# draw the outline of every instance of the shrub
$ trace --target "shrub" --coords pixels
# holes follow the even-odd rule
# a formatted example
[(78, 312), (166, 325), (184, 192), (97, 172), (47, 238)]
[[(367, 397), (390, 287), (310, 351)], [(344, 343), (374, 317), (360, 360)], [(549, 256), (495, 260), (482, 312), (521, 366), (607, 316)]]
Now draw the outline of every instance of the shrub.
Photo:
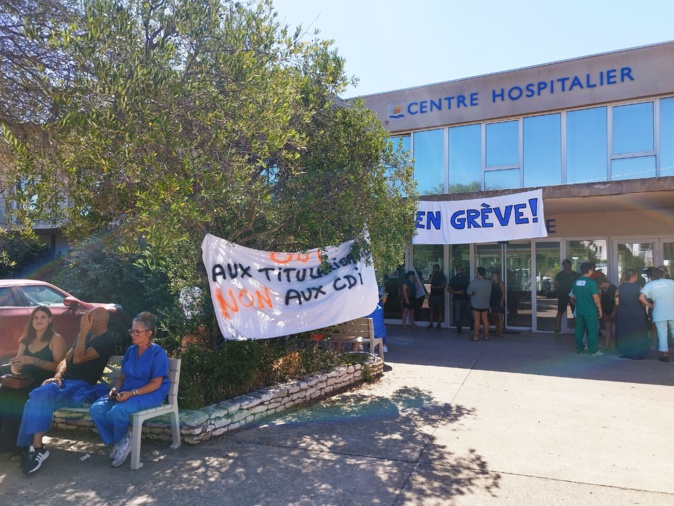
[(334, 352), (316, 346), (307, 333), (295, 336), (263, 340), (227, 341), (215, 349), (199, 344), (190, 345), (182, 354), (181, 381), (179, 400), (181, 407), (195, 409), (259, 389), (334, 367), (342, 361)]
[(122, 305), (128, 314), (133, 315), (145, 310), (156, 313), (163, 307), (170, 305), (173, 300), (167, 276), (158, 270), (149, 268), (141, 263), (142, 257), (136, 254), (119, 254), (115, 248), (107, 247), (97, 240), (92, 240), (75, 245), (65, 259), (62, 268), (54, 275), (53, 283), (85, 301), (110, 302)]
[(36, 271), (36, 269), (52, 259), (53, 255), (50, 247), (40, 242), (37, 238), (24, 236), (19, 233), (0, 231), (0, 279), (15, 278), (30, 276), (30, 271)]

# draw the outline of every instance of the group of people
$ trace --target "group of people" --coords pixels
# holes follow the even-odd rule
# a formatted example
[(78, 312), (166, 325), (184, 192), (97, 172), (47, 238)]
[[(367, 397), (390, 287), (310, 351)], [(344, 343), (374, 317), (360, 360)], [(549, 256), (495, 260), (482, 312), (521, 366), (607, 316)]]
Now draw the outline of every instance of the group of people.
[(81, 406), (85, 402), (94, 401), (89, 411), (92, 419), (104, 443), (111, 446), (110, 458), (114, 467), (122, 466), (131, 452), (129, 417), (132, 413), (161, 405), (169, 391), (168, 357), (164, 349), (152, 341), (157, 333), (156, 316), (144, 311), (134, 319), (130, 333), (133, 344), (127, 350), (121, 365), (121, 373), (113, 386), (98, 384), (105, 367), (115, 350), (116, 338), (107, 330), (109, 314), (104, 308), (95, 308), (82, 315), (79, 333), (71, 349), (66, 351), (65, 339), (54, 330), (52, 313), (47, 306), (38, 306), (32, 312), (20, 342), (17, 356), (9, 361), (12, 374), (30, 375), (31, 383), (21, 388), (0, 387), (0, 453), (12, 453), (12, 459), (21, 461), (22, 471), (27, 474), (36, 472), (50, 455), (42, 439), (51, 426), (53, 413), (60, 408)]
[[(434, 267), (426, 283), (431, 287), (428, 300), (429, 310), (429, 322), (428, 329), (440, 329), (443, 320), (445, 291), (453, 295), (453, 322), (458, 334), (462, 333), (462, 325), (465, 315), (472, 331), (472, 341), (478, 341), (480, 325), (483, 329), (483, 340), (489, 340), (490, 316), (494, 321), (496, 336), (502, 337), (504, 333), (504, 322), (506, 290), (498, 272), (492, 272), (488, 280), (485, 267), (478, 267), (476, 279), (470, 280), (467, 276), (462, 265), (456, 265), (454, 276), (447, 282), (445, 275), (441, 272), (438, 263)], [(404, 328), (416, 328), (414, 312), (418, 305), (416, 297), (416, 281), (414, 271), (408, 271), (401, 286), (402, 320)]]
[[(650, 328), (656, 330), (660, 362), (669, 362), (669, 338), (674, 332), (674, 280), (669, 279), (667, 267), (649, 268), (647, 272), (649, 280), (645, 285), (640, 272), (628, 269), (622, 272), (620, 286), (615, 286), (591, 261), (580, 264), (580, 273), (573, 271), (571, 260), (565, 259), (562, 263), (562, 269), (555, 277), (554, 286), (558, 296), (555, 335), (560, 335), (562, 318), (570, 305), (575, 317), (574, 339), (577, 352), (598, 356), (603, 354), (599, 347), (600, 327), (603, 327), (603, 349), (610, 349), (614, 344), (621, 357), (637, 359), (642, 358), (651, 350)], [(468, 322), (472, 332), (471, 341), (478, 341), (481, 326), (484, 340), (489, 340), (490, 324), (494, 324), (496, 336), (503, 337), (506, 294), (506, 288), (498, 272), (492, 272), (488, 280), (486, 268), (478, 267), (475, 279), (470, 280), (461, 265), (455, 266), (455, 274), (448, 281), (436, 263), (427, 281), (431, 291), (428, 299), (429, 313), (429, 329), (440, 329), (443, 318), (445, 291), (453, 295), (453, 323), (460, 335), (464, 321)], [(418, 306), (415, 271), (408, 271), (401, 288), (403, 328), (416, 327), (414, 314)]]
[(674, 331), (674, 281), (670, 279), (666, 267), (649, 268), (647, 272), (649, 280), (645, 284), (640, 272), (629, 269), (623, 270), (619, 287), (612, 284), (602, 272), (596, 270), (594, 262), (583, 262), (580, 266), (580, 273), (573, 272), (570, 260), (563, 260), (563, 269), (556, 277), (555, 286), (559, 293), (557, 319), (555, 335), (559, 335), (562, 316), (570, 304), (575, 316), (574, 338), (577, 353), (585, 353), (586, 348), (590, 356), (599, 356), (603, 354), (599, 347), (599, 331), (602, 323), (604, 334), (604, 349), (610, 349), (614, 343), (621, 358), (642, 359), (651, 349), (650, 327), (654, 327), (657, 333), (659, 356), (660, 361), (669, 363), (669, 337)]

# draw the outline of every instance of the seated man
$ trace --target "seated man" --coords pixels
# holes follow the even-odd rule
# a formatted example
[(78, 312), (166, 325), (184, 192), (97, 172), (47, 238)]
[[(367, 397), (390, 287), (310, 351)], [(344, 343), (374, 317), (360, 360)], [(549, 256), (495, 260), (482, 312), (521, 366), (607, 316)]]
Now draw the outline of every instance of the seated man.
[(29, 451), (22, 464), (24, 475), (36, 471), (49, 456), (49, 452), (43, 445), (42, 438), (51, 425), (53, 413), (61, 407), (74, 407), (81, 405), (88, 390), (98, 382), (109, 359), (113, 355), (115, 347), (115, 337), (107, 332), (109, 313), (104, 308), (94, 308), (83, 315), (80, 324), (80, 331), (75, 343), (58, 366), (54, 377), (46, 380), (42, 385), (32, 391), (24, 409), (17, 442), (19, 446), (30, 446)]

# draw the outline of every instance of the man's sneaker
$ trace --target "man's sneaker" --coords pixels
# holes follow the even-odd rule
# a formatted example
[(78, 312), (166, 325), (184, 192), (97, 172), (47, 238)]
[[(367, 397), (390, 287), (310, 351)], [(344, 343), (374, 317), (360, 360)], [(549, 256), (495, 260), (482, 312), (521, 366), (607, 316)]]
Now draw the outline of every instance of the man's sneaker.
[(426, 328), (429, 330), (430, 330), (434, 327), (433, 323), (430, 323), (428, 327)]
[(124, 463), (131, 452), (131, 448), (130, 439), (128, 435), (117, 445), (117, 453), (112, 463), (112, 467), (119, 467)]
[(662, 362), (669, 363), (670, 361), (669, 356), (667, 355), (661, 355), (658, 360)]
[(33, 446), (30, 446), (28, 452), (27, 457), (22, 467), (22, 470), (24, 474), (32, 473), (36, 471), (40, 468), (42, 464), (49, 456), (49, 451), (43, 447), (35, 449)]
[(594, 353), (590, 353), (589, 356), (595, 357), (596, 356), (601, 356), (605, 355), (600, 351), (598, 351)]
[(555, 329), (554, 334), (554, 336), (560, 336), (560, 331), (559, 329)]
[(386, 353), (388, 352), (388, 349), (386, 345), (384, 345), (383, 348), (383, 352)]

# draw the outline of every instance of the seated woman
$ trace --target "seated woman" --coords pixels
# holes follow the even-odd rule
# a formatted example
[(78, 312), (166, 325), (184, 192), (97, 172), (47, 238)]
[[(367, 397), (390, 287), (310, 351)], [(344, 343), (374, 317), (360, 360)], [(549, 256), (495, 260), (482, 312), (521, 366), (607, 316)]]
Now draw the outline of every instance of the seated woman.
[(156, 316), (148, 312), (142, 312), (134, 320), (130, 332), (133, 344), (127, 351), (122, 361), (122, 372), (108, 395), (97, 400), (91, 407), (89, 412), (105, 444), (115, 444), (110, 456), (113, 467), (121, 466), (131, 452), (131, 433), (129, 429), (129, 417), (135, 412), (161, 405), (169, 390), (170, 383), (168, 377), (168, 358), (164, 349), (152, 342), (156, 332)]
[(32, 376), (33, 380), (29, 385), (19, 388), (0, 387), (0, 453), (13, 452), (13, 458), (19, 458), (23, 450), (16, 445), (23, 409), (31, 391), (48, 378), (52, 377), (58, 365), (64, 358), (66, 354), (66, 345), (62, 336), (53, 330), (53, 317), (51, 311), (46, 306), (37, 306), (32, 312), (23, 334), (19, 341), (19, 349), (16, 357), (11, 360), (11, 371), (15, 374), (27, 374)]

